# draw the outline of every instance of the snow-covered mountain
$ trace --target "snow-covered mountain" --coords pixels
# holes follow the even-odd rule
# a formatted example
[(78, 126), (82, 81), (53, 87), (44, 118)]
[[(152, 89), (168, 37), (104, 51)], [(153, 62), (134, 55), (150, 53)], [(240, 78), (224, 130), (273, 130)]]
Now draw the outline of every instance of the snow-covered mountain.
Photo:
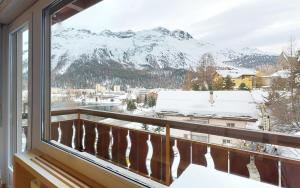
[[(180, 30), (171, 31), (163, 27), (159, 27), (149, 30), (137, 31), (113, 32), (109, 30), (105, 30), (99, 33), (95, 33), (88, 30), (80, 30), (72, 28), (62, 29), (54, 29), (52, 32), (52, 69), (56, 69), (61, 74), (65, 73), (71, 64), (83, 54), (91, 56), (97, 56), (98, 61), (105, 61), (112, 60), (125, 66), (137, 69), (142, 69), (149, 66), (158, 69), (169, 67), (179, 69), (187, 69), (190, 67), (196, 67), (203, 54), (208, 53), (213, 55), (216, 65), (220, 67), (224, 67), (229, 65), (240, 66), (245, 66), (243, 60), (244, 56), (251, 64), (246, 63), (246, 67), (255, 67), (256, 64), (263, 64), (261, 58), (268, 64), (274, 63), (274, 58), (256, 49), (249, 48), (237, 49), (220, 49), (217, 45), (197, 40), (187, 32)], [(258, 61), (256, 57), (261, 57)]]

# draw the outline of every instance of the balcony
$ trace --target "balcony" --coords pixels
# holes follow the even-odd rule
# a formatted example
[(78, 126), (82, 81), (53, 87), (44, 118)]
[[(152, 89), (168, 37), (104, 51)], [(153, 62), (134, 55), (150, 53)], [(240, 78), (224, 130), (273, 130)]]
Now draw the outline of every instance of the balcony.
[[(72, 109), (68, 110), (59, 110), (51, 112), (52, 119), (48, 135), (50, 140), (82, 153), (86, 153), (143, 177), (167, 186), (171, 185), (173, 181), (180, 177), (190, 164), (195, 164), (207, 167), (212, 167), (208, 158), (212, 159), (214, 169), (232, 174), (283, 187), (295, 188), (300, 187), (300, 179), (295, 177), (300, 177), (300, 161), (280, 156), (267, 154), (262, 152), (250, 151), (227, 146), (201, 142), (172, 136), (172, 130), (174, 129), (227, 137), (237, 139), (296, 148), (300, 148), (300, 137), (292, 136), (281, 134), (218, 126), (204, 125), (193, 123), (174, 121), (131, 115), (82, 109)], [(134, 128), (135, 123), (163, 127), (165, 131), (158, 133), (148, 131)], [(133, 123), (131, 127), (125, 126), (125, 122)], [(104, 121), (102, 120), (113, 119), (114, 121)]]

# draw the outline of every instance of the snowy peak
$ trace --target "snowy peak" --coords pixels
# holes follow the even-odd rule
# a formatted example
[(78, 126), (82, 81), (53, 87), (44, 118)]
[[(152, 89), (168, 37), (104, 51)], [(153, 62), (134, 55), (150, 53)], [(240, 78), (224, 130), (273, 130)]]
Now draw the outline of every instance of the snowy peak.
[[(85, 29), (63, 28), (55, 27), (52, 32), (52, 68), (57, 70), (59, 65), (59, 72), (64, 73), (72, 63), (82, 55), (97, 56), (97, 61), (100, 63), (111, 61), (117, 62), (126, 66), (130, 65), (132, 68), (141, 69), (148, 67), (156, 69), (160, 69), (169, 67), (179, 69), (186, 69), (190, 67), (196, 67), (203, 55), (208, 53), (212, 55), (217, 66), (222, 67), (227, 66), (225, 63), (243, 65), (244, 59), (240, 57), (248, 56), (247, 61), (251, 62), (255, 66), (257, 54), (264, 56), (263, 52), (256, 49), (247, 48), (239, 49), (225, 49), (220, 48), (216, 45), (205, 42), (195, 39), (192, 35), (185, 31), (181, 30), (169, 30), (163, 27), (139, 31), (127, 31), (115, 32), (107, 30), (97, 33)], [(273, 60), (270, 57), (265, 60)], [(64, 59), (60, 56), (66, 56)], [(65, 61), (61, 63), (62, 58)]]
[(187, 32), (180, 30), (176, 30), (172, 32), (171, 36), (172, 36), (180, 40), (186, 40), (193, 39), (193, 37)]

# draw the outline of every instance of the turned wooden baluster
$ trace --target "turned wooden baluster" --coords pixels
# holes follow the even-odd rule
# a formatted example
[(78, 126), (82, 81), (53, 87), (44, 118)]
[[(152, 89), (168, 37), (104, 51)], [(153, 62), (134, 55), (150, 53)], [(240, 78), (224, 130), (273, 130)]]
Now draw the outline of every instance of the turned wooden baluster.
[(165, 143), (166, 147), (165, 146), (166, 162), (166, 183), (168, 186), (171, 182), (171, 161), (170, 156), (171, 154), (170, 149), (171, 151), (170, 140), (170, 127), (168, 123), (166, 126), (166, 134), (165, 141), (166, 139)]
[(116, 163), (125, 167), (127, 167), (126, 155), (127, 143), (127, 138), (128, 130), (124, 129), (125, 128), (112, 127), (112, 132), (114, 143), (113, 141), (112, 152), (112, 161), (116, 162)]
[(256, 156), (255, 157), (255, 163), (256, 167), (259, 172), (260, 176), (260, 180), (263, 182), (265, 182), (276, 185), (279, 185), (279, 178), (278, 167), (278, 163), (277, 159), (264, 158), (266, 157), (262, 156), (258, 156), (260, 155)]
[(299, 188), (300, 186), (300, 167), (299, 163), (291, 160), (282, 160), (281, 163), (281, 170), (282, 176), (281, 174), (282, 181), (282, 185), (283, 187), (294, 188)]
[(177, 147), (179, 151), (180, 157), (180, 161), (177, 172), (177, 179), (189, 165), (190, 163), (191, 165), (191, 141), (185, 140), (177, 139)]
[(228, 172), (228, 153), (227, 149), (213, 146), (211, 146), (210, 149), (211, 149), (210, 154), (212, 156), (215, 168), (216, 169), (224, 172)]
[(207, 152), (207, 145), (205, 144), (194, 142), (192, 144), (192, 163), (195, 164), (201, 165), (203, 166), (207, 166), (207, 162), (205, 156), (205, 155)]
[(148, 174), (146, 165), (146, 161), (148, 149), (147, 141), (148, 137), (148, 133), (137, 131), (130, 130), (129, 134), (131, 142), (131, 150), (129, 156), (130, 164), (129, 168), (133, 170), (143, 174), (146, 175)]
[(73, 122), (74, 124), (73, 120), (68, 120), (66, 121), (62, 121), (60, 122), (61, 136), (61, 144), (65, 145), (69, 147), (72, 147), (72, 143), (73, 129)]
[(241, 153), (243, 152), (234, 151), (230, 151), (229, 157), (230, 159), (230, 173), (249, 178), (249, 172), (247, 166), (250, 162), (250, 154), (245, 152)]
[(95, 141), (96, 137), (95, 130), (96, 124), (95, 122), (85, 121), (84, 120), (85, 135), (84, 144), (85, 146), (84, 151), (93, 155), (95, 154)]
[(153, 150), (153, 154), (151, 160), (151, 165), (150, 163), (151, 168), (151, 172), (150, 176), (156, 179), (164, 181), (162, 178), (162, 150), (164, 149), (162, 145), (162, 135), (155, 134), (151, 134), (150, 140), (152, 145)]
[(101, 124), (98, 123), (96, 128), (97, 128), (98, 135), (98, 139), (96, 145), (97, 143), (97, 156), (104, 159), (109, 160), (109, 153), (110, 135), (110, 127), (105, 125)]
[(203, 144), (195, 142), (191, 142), (190, 140), (177, 139), (177, 147), (179, 151), (180, 157), (180, 162), (178, 168), (178, 177), (182, 174), (187, 167), (192, 163), (197, 164), (204, 166), (207, 166), (205, 155), (207, 152), (207, 146)]
[(82, 139), (81, 135), (82, 135), (81, 131), (81, 127), (83, 123), (83, 121), (81, 119), (80, 113), (77, 113), (77, 120), (75, 126), (76, 131), (75, 140), (75, 149), (80, 150), (78, 151), (82, 151), (83, 147), (82, 149)]
[(58, 141), (59, 135), (58, 131), (59, 123), (60, 122), (53, 122), (52, 124), (51, 122), (50, 129), (50, 140)]
[(170, 137), (170, 127), (167, 123), (166, 128), (166, 136), (162, 137), (162, 145), (166, 147), (162, 151), (162, 157), (163, 161), (162, 168), (162, 180), (168, 185), (170, 185), (172, 182), (173, 181), (172, 176), (171, 167), (173, 163), (174, 159), (174, 153), (172, 148), (174, 145), (174, 139)]

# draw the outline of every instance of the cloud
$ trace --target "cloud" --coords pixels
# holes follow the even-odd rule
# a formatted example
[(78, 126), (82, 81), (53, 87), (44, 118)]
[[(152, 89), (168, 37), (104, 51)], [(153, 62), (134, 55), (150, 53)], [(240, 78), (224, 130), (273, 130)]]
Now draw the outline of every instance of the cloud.
[[(251, 47), (268, 46), (273, 44), (278, 46), (278, 43), (287, 42), (291, 34), (297, 38), (300, 33), (299, 15), (300, 1), (289, 1), (289, 2), (277, 0), (266, 0), (264, 1), (257, 1), (249, 2), (234, 8), (220, 15), (195, 24), (192, 27), (194, 34), (199, 34), (198, 36), (203, 40), (205, 40), (222, 45), (232, 47), (243, 47), (247, 46)], [(206, 35), (201, 35), (201, 33), (206, 33)]]
[(114, 31), (135, 30), (141, 30), (148, 29), (160, 26), (170, 29), (180, 29), (188, 31), (195, 37), (208, 42), (211, 42), (224, 47), (261, 47), (265, 46), (265, 49), (273, 49), (271, 46), (277, 47), (287, 41), (291, 34), (300, 39), (300, 17), (299, 13), (300, 5), (300, 1), (296, 0), (291, 0), (287, 1), (281, 0), (198, 0), (125, 0), (105, 0), (65, 21), (61, 26), (66, 27), (84, 28), (99, 32), (105, 29), (109, 29)]

